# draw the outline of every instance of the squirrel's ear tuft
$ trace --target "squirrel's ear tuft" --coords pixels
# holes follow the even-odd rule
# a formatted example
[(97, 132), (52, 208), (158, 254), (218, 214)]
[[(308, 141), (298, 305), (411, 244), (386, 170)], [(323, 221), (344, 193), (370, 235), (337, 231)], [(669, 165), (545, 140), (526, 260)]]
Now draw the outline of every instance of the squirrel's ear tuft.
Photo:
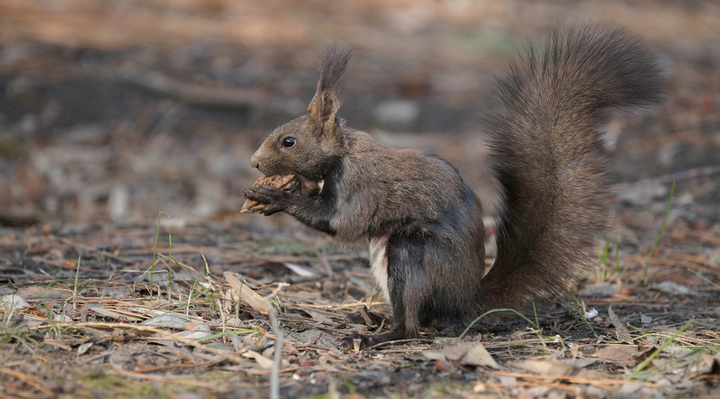
[(322, 125), (329, 123), (334, 124), (336, 114), (341, 104), (342, 86), (341, 78), (345, 71), (350, 58), (351, 50), (350, 46), (335, 42), (326, 48), (323, 52), (319, 70), (319, 76), (316, 93), (310, 103), (307, 111), (311, 114), (311, 118), (315, 120)]

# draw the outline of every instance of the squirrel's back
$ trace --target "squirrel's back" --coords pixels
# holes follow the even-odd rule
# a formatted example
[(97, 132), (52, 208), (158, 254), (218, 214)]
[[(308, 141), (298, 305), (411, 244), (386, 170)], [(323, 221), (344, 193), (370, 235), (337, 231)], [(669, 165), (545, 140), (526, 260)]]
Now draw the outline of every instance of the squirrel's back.
[(494, 174), (501, 186), (502, 209), (498, 221), (497, 237), (498, 253), (494, 266), (483, 281), (478, 300), (482, 310), (500, 307), (516, 307), (533, 300), (552, 297), (564, 289), (566, 280), (574, 276), (579, 269), (592, 263), (598, 233), (607, 229), (610, 219), (606, 198), (608, 187), (604, 142), (600, 128), (608, 108), (618, 109), (649, 106), (659, 102), (663, 92), (662, 70), (653, 54), (636, 38), (621, 30), (586, 24), (555, 32), (541, 49), (529, 49), (526, 57), (510, 65), (507, 74), (499, 79), (497, 93), (499, 106), (487, 119), (493, 156)]

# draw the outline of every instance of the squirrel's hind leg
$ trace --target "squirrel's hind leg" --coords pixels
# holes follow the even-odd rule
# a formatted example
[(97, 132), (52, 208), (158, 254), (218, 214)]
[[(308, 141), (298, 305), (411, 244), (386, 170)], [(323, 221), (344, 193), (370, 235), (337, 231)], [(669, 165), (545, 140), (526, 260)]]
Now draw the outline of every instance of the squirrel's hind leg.
[(427, 238), (419, 234), (397, 234), (390, 237), (387, 246), (387, 282), (391, 305), (393, 310), (393, 330), (385, 334), (371, 335), (354, 334), (341, 340), (341, 344), (347, 348), (353, 348), (353, 339), (361, 338), (361, 347), (369, 347), (384, 342), (395, 340), (416, 338), (421, 324), (426, 324), (431, 320), (427, 320), (428, 303), (432, 294), (432, 282), (424, 269), (425, 252), (428, 245)]

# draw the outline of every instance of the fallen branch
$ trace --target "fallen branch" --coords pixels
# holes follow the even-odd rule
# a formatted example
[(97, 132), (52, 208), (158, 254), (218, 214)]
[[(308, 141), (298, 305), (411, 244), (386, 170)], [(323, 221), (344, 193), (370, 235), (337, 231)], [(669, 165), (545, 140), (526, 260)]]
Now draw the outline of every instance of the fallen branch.
[(158, 72), (136, 69), (124, 71), (118, 74), (118, 79), (151, 91), (175, 98), (187, 103), (203, 105), (244, 108), (262, 105), (265, 101), (264, 96), (260, 92), (239, 88), (214, 87), (194, 84), (179, 80)]
[(0, 368), (0, 372), (14, 377), (32, 386), (36, 389), (50, 396), (54, 396), (55, 393), (44, 386), (43, 386), (41, 382), (30, 376), (22, 373), (18, 371), (5, 368)]

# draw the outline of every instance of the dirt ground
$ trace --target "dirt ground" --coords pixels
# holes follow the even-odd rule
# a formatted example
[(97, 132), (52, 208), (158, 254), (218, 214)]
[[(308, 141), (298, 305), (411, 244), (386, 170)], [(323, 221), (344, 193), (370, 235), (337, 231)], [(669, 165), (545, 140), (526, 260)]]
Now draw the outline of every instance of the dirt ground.
[[(0, 397), (268, 397), (276, 384), (282, 397), (525, 397), (717, 397), (720, 393), (720, 175), (720, 4), (700, 1), (498, 1), (308, 1), (152, 0), (148, 1), (0, 0), (0, 358)], [(612, 139), (614, 229), (599, 241), (597, 266), (583, 274), (566, 296), (521, 317), (510, 312), (504, 323), (479, 322), (470, 329), (427, 329), (420, 338), (361, 351), (340, 349), (337, 340), (353, 332), (380, 331), (388, 326), (350, 323), (345, 317), (367, 309), (388, 314), (368, 269), (367, 252), (362, 248), (341, 247), (284, 216), (239, 215), (243, 191), (259, 176), (247, 161), (272, 128), (303, 113), (313, 93), (320, 50), (335, 39), (354, 47), (341, 116), (387, 145), (432, 151), (451, 161), (484, 202), (490, 225), (496, 199), (494, 182), (489, 177), (480, 114), (490, 108), (493, 77), (528, 39), (539, 39), (555, 25), (588, 19), (621, 25), (645, 39), (663, 58), (670, 84), (665, 103), (648, 114), (615, 116), (607, 128)], [(279, 331), (283, 336), (279, 360), (274, 359)], [(279, 383), (270, 382), (273, 364), (279, 367)], [(272, 327), (271, 315), (276, 313), (281, 330)]]

